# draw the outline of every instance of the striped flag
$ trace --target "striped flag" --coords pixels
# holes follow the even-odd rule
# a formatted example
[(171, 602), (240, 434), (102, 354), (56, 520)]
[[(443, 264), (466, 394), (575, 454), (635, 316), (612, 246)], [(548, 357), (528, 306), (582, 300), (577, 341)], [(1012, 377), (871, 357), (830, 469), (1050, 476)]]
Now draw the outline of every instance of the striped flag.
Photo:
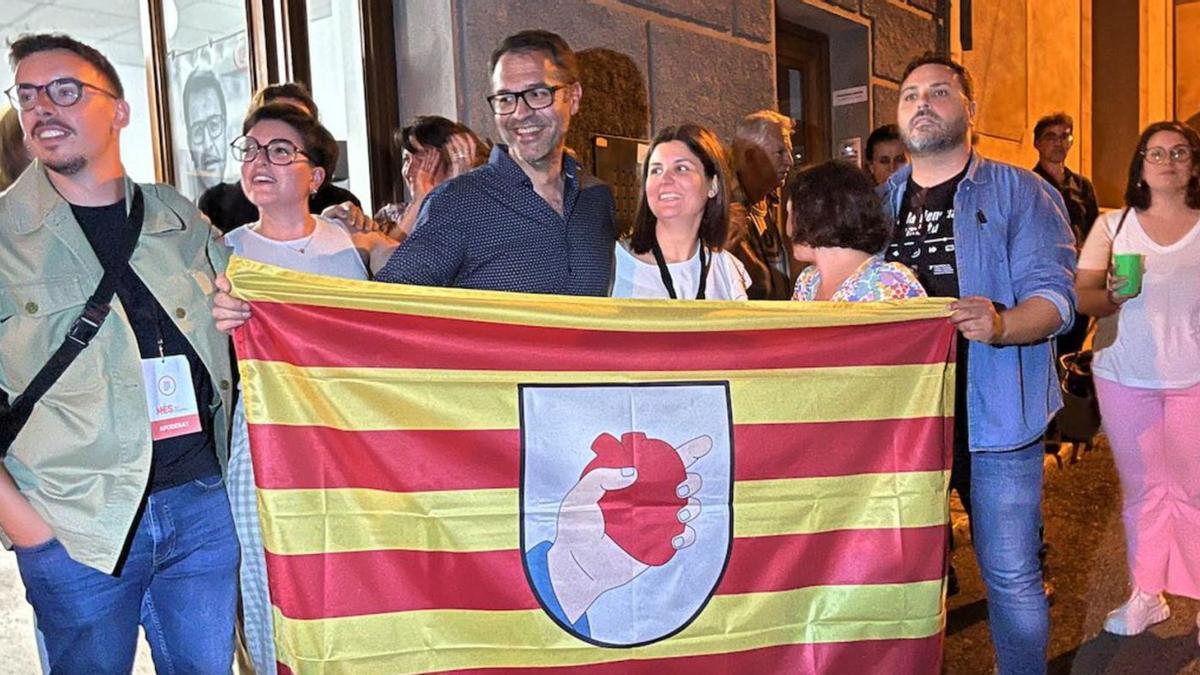
[(255, 472), (281, 672), (661, 673), (939, 673), (948, 511), (946, 494), (952, 435), (954, 335), (942, 300), (854, 305), (613, 300), (396, 286), (307, 275), (235, 258), (227, 271), (237, 295), (252, 303), (253, 318), (235, 336)]

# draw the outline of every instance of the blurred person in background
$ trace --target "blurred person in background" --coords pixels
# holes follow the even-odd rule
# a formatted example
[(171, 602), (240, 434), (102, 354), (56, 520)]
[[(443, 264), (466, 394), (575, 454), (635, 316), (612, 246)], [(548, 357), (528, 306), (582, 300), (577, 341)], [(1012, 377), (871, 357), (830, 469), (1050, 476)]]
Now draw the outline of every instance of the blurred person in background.
[(899, 128), (894, 124), (888, 124), (876, 128), (868, 137), (865, 150), (865, 169), (875, 185), (880, 185), (897, 170), (902, 166), (908, 163), (908, 153), (900, 134)]
[(733, 164), (737, 181), (733, 194), (735, 209), (727, 249), (742, 262), (751, 278), (748, 290), (750, 299), (766, 299), (787, 300), (792, 294), (792, 267), (788, 247), (784, 245), (781, 205), (779, 193), (794, 163), (791, 140), (795, 121), (774, 111), (760, 110), (744, 117), (737, 125), (732, 146)]
[(464, 125), (440, 116), (418, 116), (408, 125), (394, 132), (394, 141), (401, 151), (402, 165), (401, 174), (410, 201), (396, 204), (386, 204), (375, 213), (375, 220), (391, 238), (401, 241), (411, 232), (426, 195), (441, 183), (487, 162), (490, 147), (479, 139), (476, 134)]

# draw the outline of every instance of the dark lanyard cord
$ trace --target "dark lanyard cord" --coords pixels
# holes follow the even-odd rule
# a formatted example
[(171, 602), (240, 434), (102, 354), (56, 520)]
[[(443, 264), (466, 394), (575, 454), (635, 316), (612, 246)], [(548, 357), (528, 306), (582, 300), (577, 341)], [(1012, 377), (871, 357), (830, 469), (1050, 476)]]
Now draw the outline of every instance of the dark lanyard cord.
[[(652, 244), (652, 249), (664, 285), (671, 299), (677, 299), (672, 276), (659, 245), (655, 239)], [(705, 248), (702, 243), (699, 248), (700, 268), (700, 276), (696, 299), (701, 300), (705, 299), (707, 275), (712, 256), (705, 257)]]

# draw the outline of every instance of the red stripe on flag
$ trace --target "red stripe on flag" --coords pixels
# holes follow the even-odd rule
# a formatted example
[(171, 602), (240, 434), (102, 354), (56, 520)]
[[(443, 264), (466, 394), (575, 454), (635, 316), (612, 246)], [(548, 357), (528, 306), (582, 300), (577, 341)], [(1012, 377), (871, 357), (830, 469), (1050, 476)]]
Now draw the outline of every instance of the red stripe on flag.
[(823, 674), (856, 673), (925, 673), (936, 674), (941, 671), (942, 649), (942, 633), (917, 639), (867, 640), (852, 642), (782, 645), (741, 652), (642, 660), (628, 660), (599, 664), (552, 667), (489, 668), (440, 671), (457, 675), (497, 675), (533, 672), (537, 675), (570, 675), (581, 673), (588, 675), (661, 675), (665, 673), (686, 673), (696, 675), (741, 673), (750, 674), (784, 673)]
[[(256, 480), (262, 489), (290, 489), (363, 488), (407, 492), (519, 487), (521, 434), (518, 430), (449, 431), (346, 431), (323, 427), (255, 424), (249, 427), (252, 448), (272, 448), (273, 461), (265, 461), (255, 453)], [(948, 466), (953, 429), (952, 418), (927, 418), (820, 423), (738, 425), (734, 427), (735, 478), (741, 480), (808, 477), (941, 470)], [(943, 448), (943, 453), (919, 451), (930, 446)], [(484, 454), (489, 462), (477, 461)]]
[[(364, 488), (403, 492), (515, 488), (519, 483), (520, 435), (518, 430), (444, 431), (347, 431), (325, 427), (251, 424), (249, 430), (251, 448), (270, 448), (271, 462), (264, 459), (260, 451), (254, 450), (255, 479), (261, 489), (313, 489)], [(488, 461), (479, 461), (486, 454)]]
[[(845, 326), (739, 331), (679, 332), (638, 332), (540, 327), (278, 303), (253, 303), (255, 330), (241, 332), (237, 342), (239, 358), (278, 361), (309, 367), (457, 369), (512, 371), (654, 371), (735, 370), (945, 363), (953, 347), (953, 335), (943, 318), (905, 321), (871, 326)], [(308, 336), (305, 340), (272, 339), (292, 335)], [(335, 338), (353, 334), (353, 340)]]
[[(540, 607), (526, 579), (520, 553), (516, 550), (471, 553), (391, 550), (280, 556), (266, 552), (272, 602), (289, 618), (302, 620), (418, 610), (447, 609), (502, 611), (535, 609)], [(846, 530), (814, 534), (736, 539), (728, 565), (716, 593), (722, 595), (780, 591), (822, 585), (852, 585), (906, 583), (939, 579), (945, 574), (946, 528), (940, 525), (920, 528)]]

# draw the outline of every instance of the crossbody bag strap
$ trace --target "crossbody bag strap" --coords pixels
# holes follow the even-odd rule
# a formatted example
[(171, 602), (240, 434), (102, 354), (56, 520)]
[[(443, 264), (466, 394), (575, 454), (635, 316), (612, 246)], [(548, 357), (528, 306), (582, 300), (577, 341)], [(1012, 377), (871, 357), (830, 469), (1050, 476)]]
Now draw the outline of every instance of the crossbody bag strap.
[(10, 407), (0, 410), (0, 459), (6, 455), (9, 448), (31, 415), (35, 405), (61, 376), (98, 333), (109, 313), (120, 276), (129, 263), (141, 232), (144, 215), (144, 199), (141, 189), (135, 185), (132, 204), (128, 216), (127, 229), (128, 237), (113, 264), (105, 269), (97, 287), (85, 304), (84, 310), (71, 325), (63, 341)]

